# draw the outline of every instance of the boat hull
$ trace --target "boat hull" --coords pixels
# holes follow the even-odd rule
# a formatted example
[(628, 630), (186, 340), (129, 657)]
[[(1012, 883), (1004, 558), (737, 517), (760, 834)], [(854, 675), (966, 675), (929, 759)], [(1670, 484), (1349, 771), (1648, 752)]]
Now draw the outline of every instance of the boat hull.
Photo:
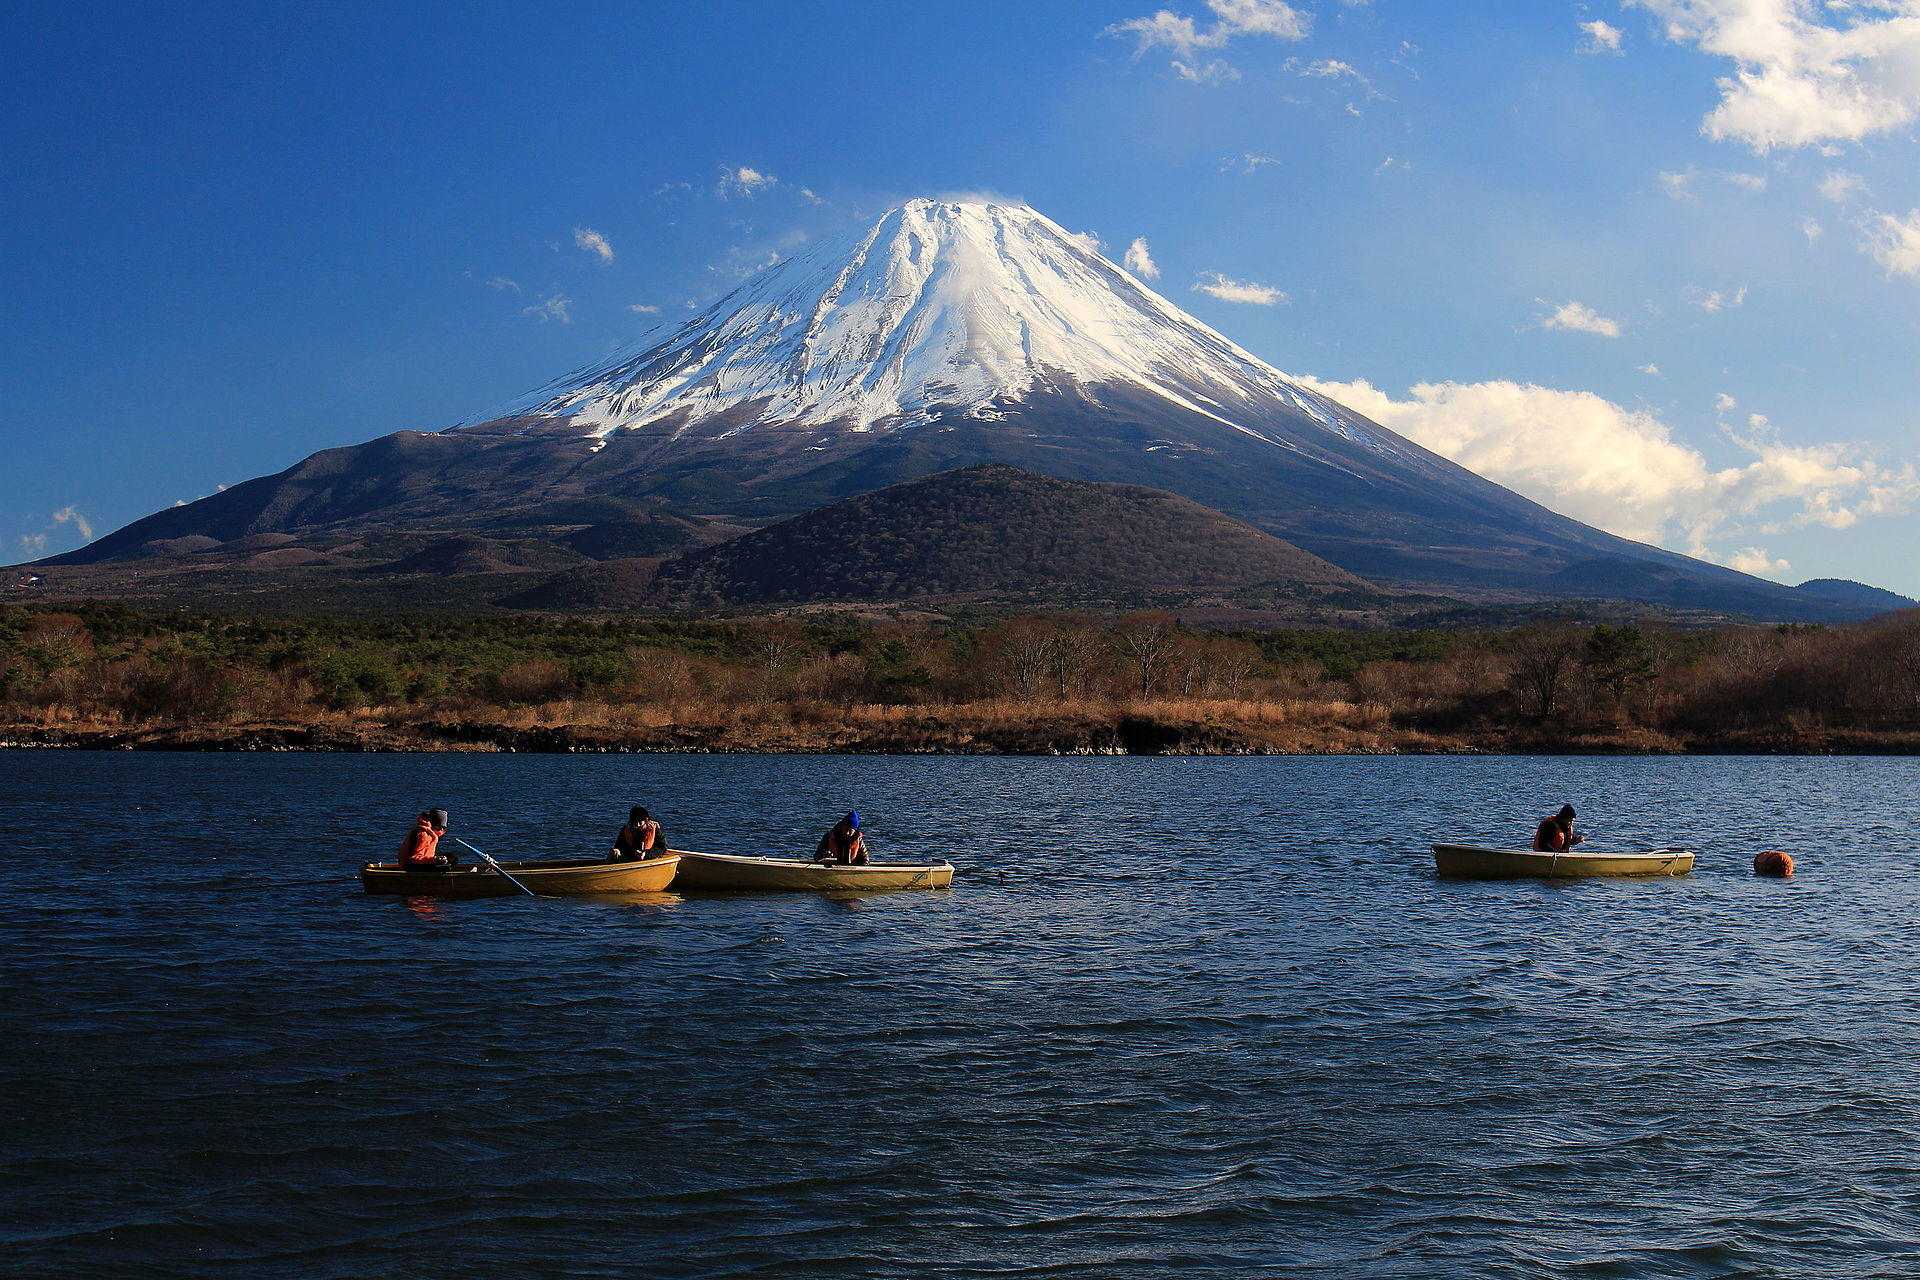
[(875, 864), (857, 865), (823, 864), (800, 860), (705, 854), (681, 851), (681, 869), (675, 885), (676, 889), (815, 892), (876, 891), (950, 888), (954, 871), (950, 864)]
[[(675, 879), (681, 860), (678, 854), (636, 862), (611, 863), (582, 860), (501, 863), (509, 874), (539, 896), (583, 896), (664, 891)], [(488, 864), (466, 867), (454, 872), (405, 872), (392, 863), (365, 864), (360, 877), (367, 893), (470, 899), (521, 895), (523, 891)]]
[(1506, 878), (1561, 878), (1673, 876), (1691, 874), (1696, 856), (1689, 850), (1663, 850), (1646, 853), (1568, 853), (1556, 854), (1436, 843), (1432, 848), (1438, 873), (1446, 876), (1487, 879)]

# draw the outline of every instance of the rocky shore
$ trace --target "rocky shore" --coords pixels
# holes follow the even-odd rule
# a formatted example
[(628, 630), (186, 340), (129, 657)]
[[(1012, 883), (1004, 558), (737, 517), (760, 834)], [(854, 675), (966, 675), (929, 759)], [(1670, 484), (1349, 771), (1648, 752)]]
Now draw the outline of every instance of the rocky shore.
[(1728, 733), (1698, 738), (1681, 738), (1637, 728), (1572, 732), (1491, 731), (1438, 734), (1409, 729), (1314, 725), (1284, 726), (1187, 721), (1176, 718), (1041, 716), (1022, 722), (969, 723), (966, 716), (929, 716), (877, 725), (714, 724), (632, 728), (560, 724), (516, 725), (471, 721), (216, 724), (156, 723), (133, 726), (0, 725), (0, 749), (355, 752), (514, 752), (556, 754), (773, 754), (1144, 755), (1201, 756), (1295, 754), (1625, 754), (1920, 755), (1920, 734), (1809, 730)]

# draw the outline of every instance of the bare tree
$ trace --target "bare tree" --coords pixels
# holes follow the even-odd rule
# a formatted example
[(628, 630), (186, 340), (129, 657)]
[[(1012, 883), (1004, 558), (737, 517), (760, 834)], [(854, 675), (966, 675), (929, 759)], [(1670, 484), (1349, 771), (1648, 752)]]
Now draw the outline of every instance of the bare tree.
[(994, 629), (987, 639), (998, 679), (1013, 696), (1024, 700), (1036, 697), (1055, 670), (1059, 630), (1038, 618), (1013, 618)]
[(1151, 696), (1163, 662), (1173, 644), (1178, 623), (1166, 614), (1141, 614), (1122, 619), (1114, 631), (1114, 643), (1117, 650), (1133, 667), (1136, 678), (1138, 695), (1144, 699)]
[(1564, 627), (1540, 627), (1517, 633), (1511, 647), (1513, 684), (1525, 708), (1537, 721), (1550, 720), (1560, 709), (1569, 678), (1584, 641), (1578, 632)]
[(1059, 697), (1063, 700), (1084, 692), (1096, 657), (1101, 651), (1105, 640), (1091, 623), (1078, 619), (1065, 619), (1054, 631), (1051, 638), (1051, 662), (1053, 677)]

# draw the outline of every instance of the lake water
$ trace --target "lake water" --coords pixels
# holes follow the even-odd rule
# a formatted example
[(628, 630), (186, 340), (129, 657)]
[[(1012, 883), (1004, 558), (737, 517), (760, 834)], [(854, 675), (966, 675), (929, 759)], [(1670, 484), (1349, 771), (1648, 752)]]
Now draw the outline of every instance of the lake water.
[[(0, 1271), (11, 1277), (1056, 1277), (1909, 1277), (1920, 1272), (1920, 962), (1915, 955), (1920, 859), (1912, 834), (1915, 760), (1425, 758), (1099, 759), (190, 755), (0, 752), (0, 1121)], [(496, 856), (560, 856), (604, 848), (630, 802), (652, 805), (684, 848), (799, 853), (856, 801), (887, 856), (951, 855), (955, 889), (848, 900), (776, 895), (434, 904), (368, 897), (347, 877), (360, 859), (387, 855), (418, 808), (444, 804), (458, 832)], [(1695, 877), (1651, 882), (1478, 883), (1437, 880), (1424, 844), (1438, 836), (1516, 839), (1565, 799), (1611, 844), (1704, 842)], [(1785, 848), (1802, 868), (1791, 883), (1747, 874), (1756, 848)]]

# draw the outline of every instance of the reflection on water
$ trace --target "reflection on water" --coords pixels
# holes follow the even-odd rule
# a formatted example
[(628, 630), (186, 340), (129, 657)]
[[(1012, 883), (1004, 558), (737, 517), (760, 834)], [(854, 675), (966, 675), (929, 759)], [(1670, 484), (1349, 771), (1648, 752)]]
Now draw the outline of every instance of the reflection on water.
[[(0, 1090), (9, 1124), (0, 1163), (0, 1254), (17, 1275), (233, 1277), (816, 1276), (1894, 1276), (1920, 1265), (1920, 1036), (1912, 930), (1920, 884), (1907, 813), (1920, 767), (1903, 760), (1279, 759), (1275, 760), (184, 756), (0, 753), (8, 916), (0, 947)], [(953, 858), (954, 890), (873, 895), (681, 894), (461, 901), (364, 896), (352, 877), (431, 797), (481, 846), (552, 858), (597, 848), (630, 803), (646, 802), (693, 848), (786, 848), (855, 801), (897, 859)], [(1424, 846), (1434, 838), (1512, 844), (1565, 799), (1616, 847), (1704, 844), (1694, 877), (1646, 881), (1484, 882), (1439, 880)], [(1757, 848), (1792, 852), (1796, 880), (1753, 878)], [(264, 868), (258, 855), (293, 828), (312, 853)]]

